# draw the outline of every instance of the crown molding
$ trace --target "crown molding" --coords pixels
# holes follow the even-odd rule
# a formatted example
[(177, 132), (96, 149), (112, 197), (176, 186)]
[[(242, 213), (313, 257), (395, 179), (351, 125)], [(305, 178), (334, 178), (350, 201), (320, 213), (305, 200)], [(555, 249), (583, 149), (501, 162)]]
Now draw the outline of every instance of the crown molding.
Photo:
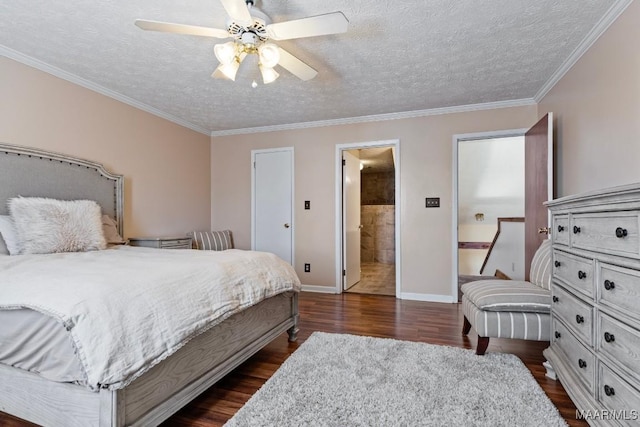
[(167, 120), (205, 135), (209, 135), (211, 131), (201, 127), (148, 105), (90, 81), (39, 60), (23, 54), (0, 44), (0, 54), (21, 63), (52, 75), (106, 96)]
[(534, 97), (535, 102), (539, 103), (547, 94), (578, 61), (590, 48), (609, 27), (624, 11), (634, 0), (616, 0), (611, 7), (598, 23), (591, 30), (582, 41), (542, 87)]
[(505, 108), (536, 105), (536, 103), (533, 98), (522, 99), (484, 103), (420, 110), (355, 117), (307, 122), (247, 128), (216, 131), (211, 132), (212, 137), (269, 132), (288, 130), (312, 128), (333, 126), (392, 120), (405, 119), (438, 115)]

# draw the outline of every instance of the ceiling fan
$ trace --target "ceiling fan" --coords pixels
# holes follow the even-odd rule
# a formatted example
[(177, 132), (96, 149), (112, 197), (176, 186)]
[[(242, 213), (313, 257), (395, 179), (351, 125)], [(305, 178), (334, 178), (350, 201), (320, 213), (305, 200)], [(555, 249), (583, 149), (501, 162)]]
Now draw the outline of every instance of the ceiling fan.
[(254, 0), (220, 0), (229, 17), (226, 29), (221, 29), (139, 19), (135, 20), (135, 25), (144, 30), (201, 36), (222, 39), (232, 38), (232, 41), (214, 45), (214, 53), (220, 64), (213, 73), (211, 77), (235, 80), (240, 65), (248, 54), (258, 54), (258, 65), (265, 85), (274, 81), (280, 76), (274, 68), (277, 64), (305, 82), (317, 76), (317, 71), (271, 41), (277, 41), (347, 32), (348, 20), (342, 12), (336, 12), (273, 24), (268, 16), (254, 6)]

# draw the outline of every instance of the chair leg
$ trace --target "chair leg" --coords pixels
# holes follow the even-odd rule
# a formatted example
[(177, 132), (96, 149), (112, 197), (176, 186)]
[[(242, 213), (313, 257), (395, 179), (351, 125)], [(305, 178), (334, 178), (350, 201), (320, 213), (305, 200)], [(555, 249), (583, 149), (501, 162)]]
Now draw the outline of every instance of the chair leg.
[(478, 340), (476, 352), (477, 355), (484, 355), (487, 348), (489, 344), (489, 337), (482, 337), (478, 336)]
[(471, 328), (471, 325), (468, 319), (464, 315), (464, 322), (462, 330), (462, 334), (466, 336), (469, 332)]

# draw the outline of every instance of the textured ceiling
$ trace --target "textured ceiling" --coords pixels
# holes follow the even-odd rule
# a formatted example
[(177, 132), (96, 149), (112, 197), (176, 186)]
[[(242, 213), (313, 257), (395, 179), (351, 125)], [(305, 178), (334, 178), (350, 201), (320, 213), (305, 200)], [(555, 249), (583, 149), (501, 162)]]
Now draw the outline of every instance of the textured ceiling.
[(276, 83), (250, 87), (256, 67), (242, 67), (236, 82), (212, 79), (210, 75), (218, 64), (212, 52), (217, 39), (143, 31), (133, 25), (136, 18), (226, 28), (226, 14), (218, 0), (194, 0), (187, 2), (168, 0), (93, 1), (83, 0), (3, 0), (0, 4), (0, 42), (5, 52), (18, 53), (70, 74), (183, 122), (201, 131), (212, 132), (349, 118), (533, 98), (594, 28), (615, 2), (608, 0), (457, 0), (284, 1), (264, 0), (256, 3), (275, 22), (279, 22), (341, 10), (350, 21), (348, 33), (278, 42), (284, 48), (317, 70), (319, 74), (315, 79), (304, 82), (282, 69)]

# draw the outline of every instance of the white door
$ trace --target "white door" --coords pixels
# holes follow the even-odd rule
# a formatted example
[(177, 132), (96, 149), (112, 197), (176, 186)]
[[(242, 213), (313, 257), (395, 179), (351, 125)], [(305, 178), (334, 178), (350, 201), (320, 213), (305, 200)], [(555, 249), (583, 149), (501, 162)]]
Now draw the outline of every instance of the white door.
[(343, 151), (343, 200), (344, 212), (343, 216), (344, 244), (344, 290), (348, 289), (360, 281), (361, 243), (361, 192), (360, 159), (347, 151)]
[(275, 254), (287, 262), (293, 265), (293, 147), (284, 149), (264, 150), (252, 150), (253, 166), (253, 206), (252, 250), (270, 252)]

